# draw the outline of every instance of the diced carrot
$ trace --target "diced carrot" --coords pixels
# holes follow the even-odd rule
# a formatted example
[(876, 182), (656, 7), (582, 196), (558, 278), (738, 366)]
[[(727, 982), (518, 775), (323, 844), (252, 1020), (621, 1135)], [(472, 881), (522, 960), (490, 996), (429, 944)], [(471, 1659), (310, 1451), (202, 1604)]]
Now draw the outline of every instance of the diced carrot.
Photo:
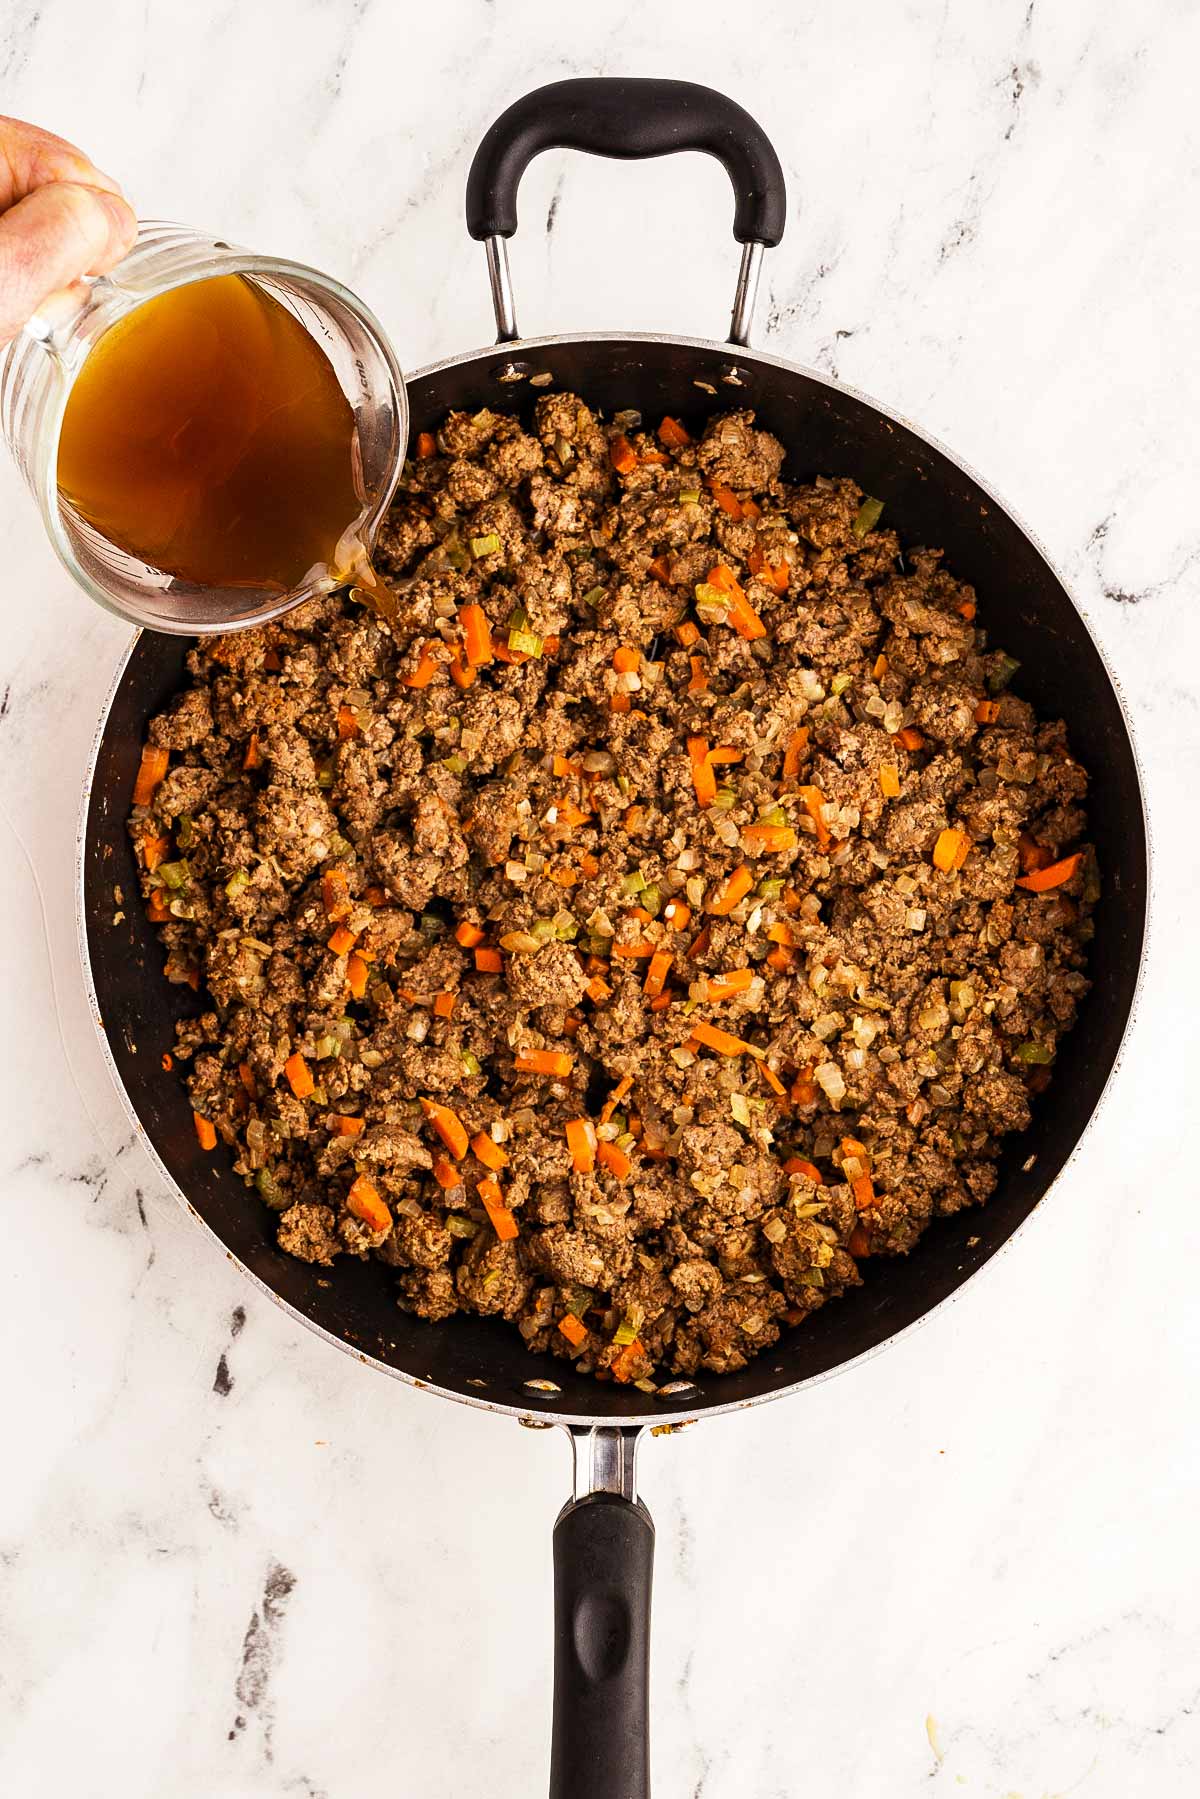
[(580, 856), (580, 867), (585, 879), (592, 879), (598, 874), (600, 865), (598, 859), (589, 852), (583, 852)]
[(558, 1322), (557, 1328), (572, 1346), (577, 1348), (586, 1340), (588, 1333), (587, 1328), (582, 1321), (572, 1313), (567, 1313)]
[(416, 451), (418, 459), (431, 459), (436, 453), (436, 440), (432, 433), (425, 431), (418, 433)]
[(643, 986), (644, 993), (652, 999), (661, 995), (672, 965), (673, 957), (671, 950), (659, 949), (652, 955)]
[(474, 952), (475, 971), (490, 974), (500, 974), (503, 969), (503, 959), (501, 954), (497, 949), (489, 947), (477, 947)]
[(647, 573), (654, 579), (666, 585), (670, 581), (671, 565), (671, 558), (664, 553), (649, 563)]
[(644, 450), (639, 453), (638, 461), (641, 465), (662, 466), (669, 464), (669, 457), (660, 452), (652, 450)]
[(445, 1191), (461, 1184), (462, 1176), (456, 1164), (444, 1156), (438, 1155), (433, 1158), (432, 1171), (436, 1182)]
[(207, 1152), (213, 1150), (217, 1143), (217, 1134), (214, 1125), (207, 1119), (197, 1113), (193, 1112), (193, 1118), (196, 1135), (201, 1149)]
[(170, 921), (171, 915), (165, 889), (157, 888), (152, 891), (147, 902), (147, 919), (154, 924), (162, 924)]
[(654, 1013), (668, 1009), (673, 1002), (673, 996), (670, 991), (666, 991), (650, 1001), (649, 1009)]
[(347, 963), (347, 979), (351, 994), (356, 999), (362, 999), (366, 993), (368, 978), (368, 964), (357, 954), (351, 953)]
[(974, 712), (974, 720), (981, 725), (991, 725), (998, 721), (1000, 710), (1000, 704), (998, 700), (990, 699), (983, 699), (977, 705)]
[(285, 1062), (284, 1071), (295, 1097), (302, 1099), (309, 1097), (314, 1090), (315, 1083), (306, 1061), (301, 1052), (295, 1051)]
[(708, 997), (712, 1000), (724, 1000), (735, 996), (748, 990), (753, 980), (753, 971), (748, 967), (742, 967), (708, 979)]
[(646, 817), (646, 808), (638, 803), (627, 808), (623, 816), (622, 823), (624, 829), (628, 832), (636, 832), (644, 825)]
[(787, 946), (794, 946), (797, 940), (794, 928), (786, 921), (778, 921), (769, 926), (766, 934), (769, 941)]
[(613, 667), (619, 672), (632, 672), (638, 669), (641, 659), (640, 653), (634, 646), (620, 645), (614, 652), (612, 658)]
[(741, 501), (742, 512), (744, 516), (753, 520), (759, 520), (762, 515), (761, 507), (751, 498), (746, 498)]
[(791, 734), (785, 753), (782, 771), (784, 781), (794, 781), (798, 775), (804, 758), (808, 750), (810, 732), (808, 727), (800, 727)]
[(498, 1172), (508, 1165), (510, 1159), (506, 1151), (485, 1132), (481, 1131), (471, 1139), (470, 1147), (479, 1161), (493, 1171)]
[(632, 711), (632, 703), (630, 694), (625, 692), (617, 692), (609, 696), (609, 711), (613, 713), (626, 713)]
[(687, 952), (688, 959), (694, 959), (706, 954), (710, 946), (711, 938), (711, 927), (706, 923), (702, 928), (689, 946)]
[(901, 789), (898, 769), (891, 763), (881, 763), (878, 768), (878, 780), (881, 791), (885, 798), (894, 798), (899, 796)]
[(756, 1065), (760, 1074), (770, 1089), (779, 1097), (787, 1098), (787, 1089), (764, 1059), (757, 1061)]
[(797, 833), (792, 826), (755, 822), (743, 827), (741, 834), (742, 846), (752, 853), (784, 853), (796, 847)]
[(344, 703), (339, 705), (337, 716), (337, 733), (339, 741), (348, 741), (358, 737), (360, 733), (360, 729), (356, 715), (352, 707)]
[(1019, 861), (1022, 874), (1028, 874), (1048, 867), (1053, 860), (1053, 853), (1037, 843), (1027, 834), (1023, 832), (1019, 835), (1018, 843)]
[(662, 419), (658, 432), (659, 440), (669, 448), (681, 448), (691, 444), (692, 438), (684, 426), (673, 417), (667, 416)]
[(461, 1121), (452, 1109), (423, 1096), (420, 1103), (426, 1119), (451, 1155), (456, 1160), (461, 1160), (469, 1146), (469, 1136)]
[(860, 1224), (856, 1224), (851, 1231), (847, 1245), (849, 1253), (854, 1257), (860, 1259), (870, 1254), (870, 1238), (864, 1227)]
[(560, 778), (568, 776), (577, 778), (581, 771), (579, 765), (556, 753), (552, 759), (552, 771), (555, 776)]
[(688, 738), (687, 743), (693, 782), (698, 802), (703, 808), (711, 805), (716, 796), (717, 784), (709, 759), (707, 739), (695, 736)]
[(692, 915), (691, 908), (687, 901), (680, 899), (672, 899), (665, 905), (663, 917), (677, 932), (685, 929), (690, 921)]
[[(760, 546), (756, 544), (751, 550), (747, 560), (751, 573), (772, 586), (778, 594), (786, 593), (789, 581), (791, 570), (786, 558), (777, 564), (772, 564), (766, 557)], [(742, 501), (743, 511), (748, 512), (750, 503)]]
[(587, 822), (589, 815), (568, 797), (555, 803), (556, 825), (572, 830)]
[(612, 989), (600, 976), (593, 976), (589, 981), (585, 990), (588, 997), (596, 1004), (601, 1004), (611, 996)]
[(322, 899), (327, 916), (334, 920), (345, 918), (351, 910), (348, 875), (346, 870), (340, 867), (335, 867), (322, 875)]
[(435, 1016), (448, 1020), (453, 1014), (457, 996), (454, 992), (445, 991), (438, 994), (434, 999), (433, 1010)]
[(469, 666), (475, 667), (491, 662), (493, 651), (489, 622), (481, 606), (476, 603), (469, 603), (460, 608), (458, 616), (460, 626), (463, 632), (466, 659)]
[(427, 642), (422, 644), (416, 668), (401, 676), (401, 683), (411, 689), (422, 689), (428, 686), (436, 674), (439, 664), (433, 655), (431, 645)]
[(881, 681), (885, 676), (888, 670), (888, 660), (886, 654), (880, 653), (877, 657), (872, 669), (872, 677), (877, 682)]
[(965, 599), (958, 603), (955, 609), (961, 617), (969, 622), (973, 621), (976, 615), (976, 602), (972, 599)]
[(186, 979), (188, 985), (195, 992), (199, 992), (201, 985), (201, 974), (198, 968), (193, 967), (187, 972)]
[(623, 1348), (611, 1364), (612, 1373), (617, 1382), (626, 1383), (632, 1380), (640, 1358), (644, 1357), (646, 1353), (642, 1344), (636, 1340)]
[(744, 592), (726, 565), (719, 564), (710, 570), (708, 579), (710, 585), (718, 588), (726, 597), (727, 620), (741, 636), (748, 640), (767, 636), (767, 628), (746, 597)]
[(708, 907), (709, 911), (718, 916), (727, 916), (752, 888), (754, 879), (748, 866), (743, 864), (729, 874), (722, 883)]
[(563, 1022), (563, 1030), (565, 1034), (572, 1038), (577, 1036), (582, 1024), (582, 1019), (575, 1014), (565, 1014)]
[(735, 521), (740, 521), (743, 517), (743, 509), (734, 492), (722, 483), (710, 480), (709, 485), (715, 502), (719, 508)]
[(718, 1053), (728, 1056), (738, 1056), (749, 1052), (751, 1046), (743, 1040), (710, 1024), (699, 1022), (692, 1025), (692, 1034), (698, 1042)]
[(364, 1174), (359, 1173), (347, 1193), (347, 1209), (374, 1232), (389, 1231), (392, 1225), (392, 1217), (389, 1209), (372, 1181)]
[(765, 958), (767, 965), (778, 972), (787, 972), (794, 964), (795, 958), (793, 950), (781, 945), (776, 945)]
[(335, 1135), (347, 1137), (352, 1137), (361, 1134), (365, 1127), (365, 1121), (362, 1117), (350, 1115), (332, 1114), (332, 1127)]
[(252, 771), (258, 769), (261, 765), (263, 760), (259, 744), (257, 731), (252, 731), (245, 750), (242, 763), (243, 771)]
[(823, 1177), (820, 1171), (811, 1161), (798, 1157), (790, 1157), (782, 1164), (785, 1174), (802, 1174), (818, 1185), (823, 1184)]
[(865, 1165), (869, 1164), (870, 1158), (869, 1152), (861, 1142), (848, 1136), (841, 1140), (838, 1146), (839, 1153), (843, 1160), (847, 1158), (855, 1158)]
[(238, 1074), (243, 1088), (250, 1098), (257, 1098), (257, 1084), (253, 1070), (248, 1062), (243, 1061), (238, 1064)]
[(562, 1079), (570, 1074), (574, 1065), (574, 1056), (566, 1052), (530, 1049), (517, 1052), (513, 1062), (516, 1072), (539, 1074)]
[(1037, 869), (1019, 878), (1016, 885), (1031, 892), (1039, 893), (1051, 890), (1069, 881), (1075, 874), (1082, 859), (1082, 852), (1076, 852), (1043, 868)]
[(140, 844), (146, 869), (153, 873), (166, 858), (170, 847), (169, 837), (164, 835), (143, 838)]
[(831, 842), (831, 835), (824, 819), (823, 808), (826, 803), (825, 796), (818, 787), (811, 785), (802, 785), (797, 790), (799, 796), (815, 825), (818, 846), (823, 849)]
[(712, 766), (737, 764), (744, 760), (745, 752), (728, 745), (717, 745), (708, 754), (708, 761)]
[(595, 1165), (597, 1142), (595, 1127), (589, 1119), (577, 1118), (566, 1122), (565, 1133), (575, 1172), (591, 1173)]
[(690, 678), (686, 691), (690, 694), (702, 693), (708, 690), (709, 682), (707, 659), (701, 656), (689, 656)]
[(817, 1104), (818, 1090), (813, 1080), (814, 1069), (810, 1064), (799, 1071), (797, 1079), (792, 1085), (790, 1097), (795, 1105), (806, 1107)]
[(174, 1066), (174, 1059), (172, 1053), (168, 1051), (162, 1053), (161, 1062), (161, 1066), (164, 1072), (171, 1072)]
[(132, 796), (132, 804), (146, 806), (150, 805), (157, 789), (166, 775), (169, 763), (169, 750), (151, 745), (143, 747)]
[(600, 1141), (597, 1145), (597, 1159), (600, 1165), (617, 1180), (625, 1180), (632, 1171), (632, 1162), (628, 1155), (614, 1143)]
[(515, 1217), (504, 1202), (499, 1184), (490, 1177), (479, 1182), (478, 1192), (498, 1239), (502, 1242), (515, 1240), (520, 1233)]
[(348, 955), (354, 948), (357, 941), (357, 934), (350, 931), (343, 925), (339, 924), (334, 930), (328, 940), (327, 947), (336, 955), (341, 956)]
[(615, 1112), (617, 1107), (632, 1089), (633, 1083), (633, 1076), (625, 1075), (620, 1080), (601, 1109), (600, 1122), (606, 1124), (610, 1122)]
[(450, 646), (449, 673), (455, 685), (464, 690), (470, 687), (476, 679), (476, 671), (465, 659), (464, 645), (454, 644)]
[(673, 635), (681, 647), (689, 648), (699, 642), (701, 633), (695, 622), (689, 619), (684, 619), (673, 628)]
[(877, 1203), (871, 1176), (865, 1173), (851, 1181), (851, 1189), (857, 1209), (861, 1211), (872, 1207)]
[(465, 948), (472, 948), (482, 942), (485, 933), (481, 927), (465, 919), (456, 927), (455, 934), (456, 941)]
[(638, 466), (638, 456), (625, 434), (618, 434), (611, 442), (609, 450), (610, 460), (614, 469), (621, 474), (628, 474)]
[(939, 833), (932, 854), (933, 865), (943, 872), (955, 872), (962, 868), (972, 846), (969, 836), (957, 828), (947, 827)]
[(897, 733), (897, 740), (903, 748), (911, 752), (919, 750), (924, 746), (925, 740), (923, 734), (914, 727), (905, 727)]
[(364, 904), (374, 907), (383, 906), (387, 900), (387, 892), (382, 886), (372, 885), (366, 888), (361, 896)]

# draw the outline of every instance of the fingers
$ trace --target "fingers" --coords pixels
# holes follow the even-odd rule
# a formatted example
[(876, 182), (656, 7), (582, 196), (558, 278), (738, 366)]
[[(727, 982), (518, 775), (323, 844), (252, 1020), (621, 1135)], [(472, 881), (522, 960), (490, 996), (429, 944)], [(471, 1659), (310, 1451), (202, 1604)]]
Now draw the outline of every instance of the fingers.
[(137, 229), (135, 215), (118, 193), (73, 181), (56, 179), (26, 195), (0, 216), (0, 344), (12, 338), (49, 295), (86, 275), (104, 273), (132, 247)]
[(40, 187), (56, 181), (69, 181), (120, 194), (119, 184), (97, 168), (83, 152), (65, 140), (32, 124), (0, 115), (0, 213)]

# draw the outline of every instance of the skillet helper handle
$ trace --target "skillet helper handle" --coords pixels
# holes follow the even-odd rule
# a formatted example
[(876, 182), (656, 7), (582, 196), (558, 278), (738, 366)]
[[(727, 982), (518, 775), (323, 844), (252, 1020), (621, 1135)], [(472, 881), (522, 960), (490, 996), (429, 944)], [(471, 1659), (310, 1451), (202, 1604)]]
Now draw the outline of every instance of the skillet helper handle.
[(505, 242), (517, 229), (517, 193), (521, 177), (532, 158), (547, 148), (569, 148), (626, 161), (683, 151), (702, 151), (717, 157), (729, 175), (735, 195), (734, 237), (744, 248), (730, 336), (732, 343), (747, 343), (762, 250), (780, 243), (786, 219), (786, 185), (780, 161), (767, 135), (753, 117), (727, 96), (698, 84), (664, 79), (589, 78), (560, 81), (535, 90), (510, 106), (485, 134), (473, 159), (467, 183), (466, 210), (470, 235), (486, 244), (500, 342), (518, 337)]
[(550, 1799), (649, 1799), (648, 1661), (654, 1526), (644, 1507), (613, 1492), (595, 1492), (568, 1504), (558, 1519), (553, 1538), (555, 1615), (554, 1696)]

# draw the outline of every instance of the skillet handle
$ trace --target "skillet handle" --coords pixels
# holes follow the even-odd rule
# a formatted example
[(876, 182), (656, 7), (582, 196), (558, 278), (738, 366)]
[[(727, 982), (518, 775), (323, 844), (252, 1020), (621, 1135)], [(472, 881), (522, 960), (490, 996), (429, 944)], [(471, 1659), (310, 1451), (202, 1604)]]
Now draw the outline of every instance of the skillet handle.
[(597, 78), (565, 80), (535, 90), (510, 106), (488, 130), (477, 149), (468, 177), (466, 203), (468, 231), (487, 246), (499, 342), (515, 340), (517, 331), (505, 242), (517, 229), (517, 192), (523, 172), (536, 154), (555, 146), (626, 160), (641, 159), (681, 151), (702, 151), (717, 157), (729, 174), (735, 194), (734, 236), (744, 247), (730, 340), (747, 343), (762, 248), (780, 243), (786, 219), (786, 184), (778, 156), (760, 124), (738, 104), (715, 90), (696, 84), (665, 79)]
[[(601, 1429), (575, 1436), (577, 1487), (605, 1485), (569, 1502), (558, 1517), (553, 1538), (555, 1616), (554, 1697), (549, 1799), (649, 1799), (648, 1663), (654, 1527), (646, 1508), (634, 1498), (633, 1465), (637, 1433)], [(590, 1449), (590, 1477), (585, 1471), (584, 1449)]]

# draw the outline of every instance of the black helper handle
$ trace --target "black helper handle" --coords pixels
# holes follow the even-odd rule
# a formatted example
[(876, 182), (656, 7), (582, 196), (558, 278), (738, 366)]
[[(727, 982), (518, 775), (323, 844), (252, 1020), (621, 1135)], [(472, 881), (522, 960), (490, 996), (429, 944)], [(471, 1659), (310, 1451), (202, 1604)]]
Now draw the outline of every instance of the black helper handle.
[(547, 148), (567, 148), (628, 161), (683, 151), (702, 151), (717, 157), (729, 174), (735, 193), (734, 238), (772, 248), (782, 240), (786, 214), (786, 188), (782, 167), (770, 141), (755, 119), (727, 96), (699, 84), (663, 79), (597, 78), (566, 80), (541, 87), (511, 105), (485, 134), (472, 163), (467, 184), (466, 210), (469, 233), (477, 240), (512, 237), (517, 227), (517, 191), (523, 173), (534, 156)]
[(595, 1492), (566, 1506), (554, 1530), (555, 1656), (550, 1799), (649, 1799), (648, 1653), (655, 1526), (642, 1505), (610, 1492)]

